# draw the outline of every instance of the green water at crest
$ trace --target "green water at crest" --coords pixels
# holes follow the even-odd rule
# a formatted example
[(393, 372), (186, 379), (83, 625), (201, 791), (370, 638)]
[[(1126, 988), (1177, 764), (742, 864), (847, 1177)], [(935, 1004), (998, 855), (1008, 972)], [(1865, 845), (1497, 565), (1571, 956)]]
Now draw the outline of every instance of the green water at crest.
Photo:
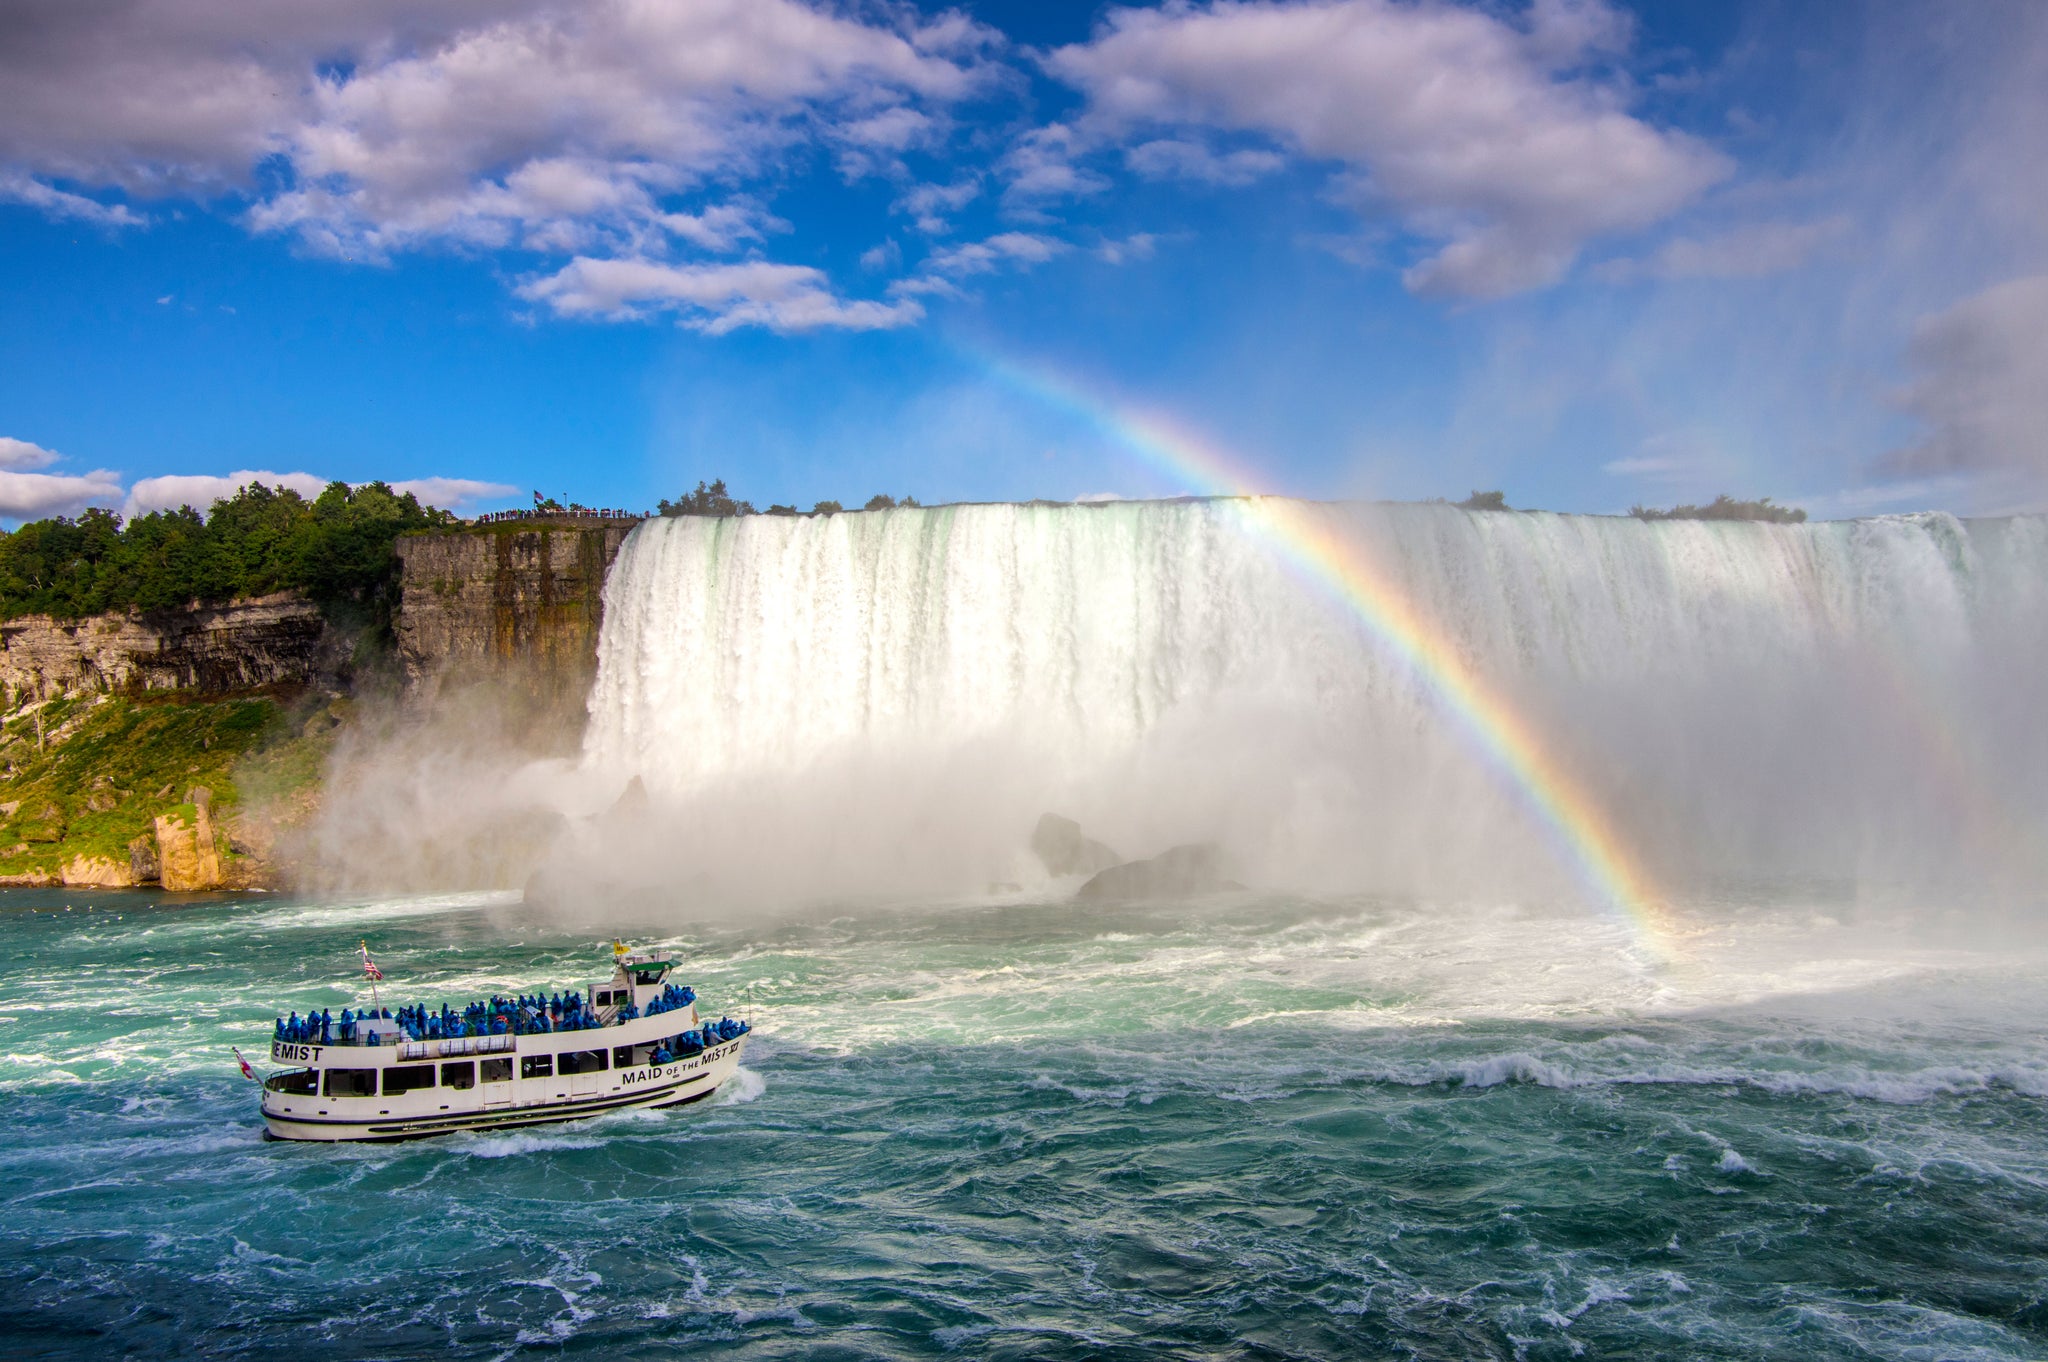
[(366, 937), (389, 975), (386, 998), (457, 1003), (494, 991), (589, 987), (604, 969), (603, 933), (555, 928), (489, 896), (340, 903), (19, 890), (0, 898), (0, 1186), (0, 1353), (44, 1357), (811, 1357), (2034, 1358), (2048, 1356), (2048, 1029), (2032, 956), (1787, 953), (1812, 933), (1788, 905), (1758, 909), (1740, 935), (1767, 945), (1691, 972), (1648, 964), (1608, 929), (1533, 910), (1265, 900), (1118, 910), (1003, 903), (891, 909), (766, 923), (680, 926), (668, 938), (709, 1015), (749, 1015), (757, 1027), (742, 1074), (714, 1103), (510, 1134), (343, 1148), (264, 1142), (230, 1045), (261, 1061), (276, 1012), (357, 1002), (352, 951)]

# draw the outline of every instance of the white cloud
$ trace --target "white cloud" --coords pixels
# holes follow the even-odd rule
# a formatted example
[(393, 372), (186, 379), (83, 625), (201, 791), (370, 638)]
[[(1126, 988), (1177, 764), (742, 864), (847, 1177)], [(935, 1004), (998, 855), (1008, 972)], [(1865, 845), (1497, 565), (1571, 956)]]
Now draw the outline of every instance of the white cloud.
[[(238, 470), (224, 475), (189, 474), (157, 476), (138, 480), (127, 493), (122, 513), (130, 517), (189, 506), (204, 515), (217, 500), (229, 498), (252, 484), (287, 488), (308, 499), (318, 497), (333, 480), (305, 471)], [(497, 500), (517, 494), (518, 488), (506, 484), (458, 478), (426, 477), (390, 482), (393, 492), (411, 493), (425, 503), (451, 509), (475, 502)]]
[(204, 515), (215, 501), (231, 497), (243, 488), (255, 483), (287, 487), (305, 497), (317, 497), (330, 480), (303, 471), (282, 473), (265, 470), (238, 470), (225, 475), (168, 475), (139, 479), (128, 491), (122, 514), (130, 517), (189, 506)]
[(731, 203), (708, 208), (702, 214), (666, 213), (657, 218), (661, 227), (670, 234), (714, 253), (731, 252), (744, 240), (760, 240), (767, 231), (788, 232), (791, 224), (764, 213), (750, 203)]
[(48, 516), (75, 514), (90, 505), (111, 506), (119, 503), (122, 494), (118, 474), (107, 470), (95, 470), (83, 475), (65, 475), (28, 471), (45, 468), (61, 460), (60, 455), (39, 445), (13, 437), (0, 437), (0, 519), (24, 520)]
[(34, 443), (11, 437), (0, 437), (0, 469), (21, 470), (39, 469), (58, 461), (59, 455)]
[(147, 220), (122, 204), (104, 204), (90, 198), (60, 190), (22, 174), (0, 172), (0, 202), (14, 202), (38, 209), (52, 218), (82, 220), (102, 227), (127, 227), (144, 225)]
[(1800, 222), (1767, 222), (1748, 224), (1706, 237), (1679, 237), (1667, 242), (1646, 260), (1624, 259), (1607, 262), (1594, 272), (1611, 282), (1629, 282), (1640, 278), (1685, 279), (1689, 278), (1730, 279), (1760, 278), (1800, 268), (1827, 246), (1845, 237), (1851, 225), (1847, 215), (1834, 215), (1819, 220)]
[(294, 227), (323, 247), (333, 240), (375, 252), (427, 236), (496, 245), (542, 232), (559, 239), (566, 224), (624, 235), (659, 213), (657, 201), (715, 177), (757, 174), (818, 129), (859, 145), (885, 149), (909, 145), (930, 123), (910, 102), (959, 99), (976, 86), (972, 68), (922, 52), (906, 36), (788, 0), (701, 0), (685, 5), (596, 0), (538, 11), (462, 31), (437, 49), (377, 62), (314, 87), (311, 116), (290, 132), (290, 154), (303, 186), (254, 218), (260, 227)]
[(1921, 475), (2004, 468), (2024, 470), (2038, 478), (2048, 475), (2048, 274), (2006, 280), (1919, 322), (1909, 347), (1909, 359), (1916, 376), (1900, 397), (1901, 404), (1929, 428), (1923, 439), (1889, 456), (1884, 465), (1893, 472)]
[(0, 471), (0, 518), (23, 520), (56, 515), (74, 514), (90, 505), (111, 507), (120, 501), (122, 493), (118, 475), (108, 470), (97, 470), (81, 476), (57, 475), (27, 472)]
[(1003, 159), (1002, 172), (1008, 181), (1003, 201), (1013, 208), (1028, 208), (1037, 201), (1098, 194), (1111, 186), (1106, 178), (1077, 164), (1077, 158), (1089, 150), (1087, 140), (1068, 124), (1056, 123), (1027, 132)]
[(389, 484), (394, 492), (401, 494), (410, 493), (423, 503), (451, 510), (482, 502), (503, 500), (516, 494), (519, 489), (511, 485), (477, 480), (439, 477), (400, 480)]
[(1054, 238), (1025, 232), (1005, 232), (975, 243), (967, 243), (934, 251), (925, 258), (920, 275), (895, 282), (890, 291), (904, 299), (920, 295), (963, 296), (954, 279), (993, 273), (1010, 266), (1028, 269), (1072, 248), (1066, 242)]
[(1644, 456), (1612, 460), (1602, 465), (1602, 471), (1615, 476), (1642, 477), (1668, 476), (1690, 472), (1694, 465), (1686, 459), (1675, 457)]
[(1154, 10), (1117, 9), (1093, 41), (1058, 49), (1047, 58), (1049, 70), (1090, 96), (1089, 125), (1103, 137), (1125, 128), (1204, 128), (1264, 134), (1298, 155), (1346, 167), (1338, 185), (1365, 211), (1391, 210), (1412, 232), (1441, 246), (1403, 275), (1414, 292), (1465, 297), (1499, 296), (1550, 284), (1566, 273), (1586, 240), (1659, 222), (1731, 170), (1726, 158), (1686, 136), (1654, 128), (1625, 111), (1623, 91), (1579, 72), (1590, 55), (1616, 46), (1627, 33), (1623, 16), (1597, 1), (1537, 4), (1521, 28), (1486, 10), (1374, 0), (1307, 0), (1303, 3), (1213, 1)]
[(1147, 179), (1178, 179), (1219, 186), (1242, 187), (1283, 167), (1286, 158), (1269, 150), (1246, 148), (1219, 154), (1201, 142), (1179, 139), (1158, 139), (1139, 144), (1125, 153), (1126, 164), (1136, 173)]
[(1158, 237), (1151, 233), (1135, 233), (1121, 240), (1111, 239), (1105, 240), (1097, 245), (1094, 252), (1098, 258), (1111, 265), (1119, 265), (1135, 261), (1150, 259), (1156, 252)]
[(1714, 431), (1701, 427), (1685, 427), (1654, 432), (1641, 440), (1634, 454), (1604, 462), (1600, 469), (1608, 475), (1656, 481), (1668, 489), (1704, 486), (1710, 482), (1735, 476), (1736, 470)]
[[(10, 10), (0, 42), (0, 197), (115, 227), (144, 221), (134, 210), (57, 188), (55, 182), (141, 194), (255, 191), (245, 222), (255, 231), (294, 234), (312, 251), (370, 261), (431, 243), (636, 261), (680, 248), (726, 254), (786, 226), (732, 191), (750, 179), (772, 179), (809, 148), (825, 145), (845, 157), (890, 158), (945, 136), (947, 107), (987, 86), (1001, 35), (956, 13), (925, 21), (906, 6), (844, 7), (794, 0), (308, 0), (252, 9), (242, 0), (22, 0)], [(822, 287), (770, 308), (787, 324), (873, 324), (908, 314), (877, 305), (834, 308)], [(266, 161), (288, 168), (265, 193), (253, 172)]]
[(717, 335), (750, 324), (785, 333), (831, 328), (854, 330), (888, 329), (920, 319), (923, 309), (912, 299), (889, 303), (842, 300), (833, 294), (823, 273), (816, 268), (759, 261), (711, 265), (678, 265), (652, 260), (579, 257), (553, 274), (521, 284), (519, 296), (548, 305), (558, 315), (619, 319), (643, 316), (654, 311), (675, 311), (689, 327)]
[(856, 119), (834, 129), (833, 135), (838, 139), (860, 147), (878, 151), (901, 152), (928, 139), (934, 128), (933, 120), (927, 114), (902, 106), (897, 106), (867, 117)]
[(910, 215), (919, 231), (929, 235), (937, 235), (950, 230), (950, 223), (946, 215), (957, 211), (980, 194), (980, 183), (972, 178), (966, 178), (944, 185), (929, 183), (917, 184), (902, 194), (892, 206), (892, 211)]
[(964, 244), (934, 252), (925, 259), (926, 271), (945, 275), (958, 276), (989, 273), (1008, 263), (1030, 265), (1042, 263), (1069, 249), (1066, 243), (1046, 236), (1021, 232), (1005, 232), (980, 242)]
[(468, 25), (515, 20), (537, 8), (535, 0), (311, 0), (252, 8), (245, 0), (15, 0), (7, 6), (5, 41), (0, 41), (0, 164), (12, 164), (39, 178), (120, 187), (135, 194), (204, 193), (248, 185), (257, 162), (289, 147), (292, 130), (313, 115), (318, 66), (362, 69), (400, 53), (439, 49)]

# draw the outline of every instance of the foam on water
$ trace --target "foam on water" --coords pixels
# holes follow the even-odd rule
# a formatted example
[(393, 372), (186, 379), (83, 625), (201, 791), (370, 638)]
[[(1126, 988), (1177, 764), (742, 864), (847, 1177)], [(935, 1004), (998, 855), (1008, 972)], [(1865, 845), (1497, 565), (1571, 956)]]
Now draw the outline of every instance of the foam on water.
[[(261, 1357), (316, 1347), (339, 1356), (496, 1356), (565, 1345), (649, 1358), (702, 1347), (770, 1357), (834, 1346), (869, 1356), (1126, 1356), (1254, 1350), (1313, 1356), (2038, 1356), (2048, 1343), (2035, 1256), (2048, 1220), (2048, 1141), (2041, 1132), (2048, 1024), (2034, 957), (1845, 940), (1792, 895), (1747, 917), (1766, 950), (1731, 937), (1695, 972), (1661, 980), (1567, 908), (1259, 899), (1090, 911), (1006, 902), (692, 931), (670, 939), (709, 1006), (757, 1022), (747, 1064), (719, 1102), (514, 1134), (349, 1149), (262, 1143), (227, 1045), (260, 1055), (273, 1011), (347, 994), (359, 927), (285, 901), (267, 921), (243, 903), (127, 904), (88, 934), (49, 912), (0, 911), (0, 1005), (12, 1022), (7, 1100), (16, 1135), (0, 1153), (0, 1328), (46, 1356), (181, 1350)], [(501, 903), (447, 901), (384, 917), (373, 935), (396, 996), (478, 986), (586, 985), (602, 967), (603, 942), (516, 920)]]

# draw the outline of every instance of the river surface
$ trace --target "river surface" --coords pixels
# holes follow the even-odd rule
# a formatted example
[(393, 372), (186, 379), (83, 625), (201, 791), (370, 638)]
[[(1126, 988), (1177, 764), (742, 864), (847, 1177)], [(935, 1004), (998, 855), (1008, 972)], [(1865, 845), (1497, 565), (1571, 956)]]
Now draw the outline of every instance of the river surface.
[(456, 1002), (493, 991), (590, 985), (606, 959), (603, 941), (550, 928), (501, 895), (349, 903), (11, 890), (0, 903), (0, 1095), (11, 1129), (0, 1155), (0, 1329), (9, 1357), (510, 1357), (516, 1355), (812, 1357), (2033, 1358), (2048, 1356), (2048, 1045), (2037, 953), (1906, 939), (1825, 904), (1724, 905), (1677, 962), (1657, 962), (1623, 929), (1563, 909), (1243, 898), (1189, 906), (1107, 909), (1013, 901), (875, 909), (670, 936), (708, 1007), (755, 1020), (745, 1068), (713, 1103), (518, 1133), (346, 1148), (264, 1141), (230, 1046), (262, 1060), (274, 1011), (354, 1003), (353, 948), (367, 937), (389, 975), (385, 996)]

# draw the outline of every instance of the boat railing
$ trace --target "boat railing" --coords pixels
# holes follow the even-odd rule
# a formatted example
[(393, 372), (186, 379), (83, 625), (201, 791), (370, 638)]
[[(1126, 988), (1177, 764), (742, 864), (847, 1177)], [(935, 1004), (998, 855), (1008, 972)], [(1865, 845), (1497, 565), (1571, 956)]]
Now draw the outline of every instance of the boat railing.
[(501, 1052), (515, 1049), (516, 1036), (509, 1032), (498, 1034), (401, 1042), (398, 1048), (400, 1060), (408, 1060)]

